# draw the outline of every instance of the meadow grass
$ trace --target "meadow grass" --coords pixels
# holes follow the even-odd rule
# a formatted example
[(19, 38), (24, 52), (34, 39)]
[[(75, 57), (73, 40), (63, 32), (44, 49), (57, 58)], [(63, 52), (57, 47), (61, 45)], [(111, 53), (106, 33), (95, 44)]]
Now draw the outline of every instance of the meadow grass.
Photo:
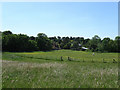
[[(115, 58), (117, 61), (118, 57), (118, 54), (116, 53), (95, 53), (95, 56), (92, 56), (92, 52), (77, 51), (67, 50), (54, 50), (56, 51), (44, 52), (26, 52), (16, 53), (4, 52), (3, 55), (3, 63), (2, 67), (3, 71), (2, 76), (2, 84), (3, 88), (118, 88), (118, 63), (112, 63), (112, 59)], [(68, 61), (67, 58), (68, 56), (72, 58), (72, 61)], [(103, 58), (107, 61), (107, 63), (103, 63), (102, 61), (102, 57)], [(60, 58), (62, 56), (64, 61), (61, 61)], [(95, 61), (94, 63), (90, 61), (93, 59)], [(83, 58), (86, 61), (84, 62), (83, 63)]]
[(114, 57), (117, 62), (118, 60), (118, 53), (95, 53), (94, 57), (92, 54), (92, 52), (79, 51), (65, 50), (54, 50), (56, 51), (44, 52), (31, 52), (27, 53), (29, 52), (15, 53), (11, 53), (7, 52), (4, 54), (3, 52), (3, 56), (6, 55), (6, 56), (2, 58), (4, 59), (8, 59), (15, 60), (15, 57), (18, 61), (19, 58), (27, 58), (40, 59), (49, 60), (53, 60), (57, 61), (55, 60), (60, 60), (61, 55), (63, 59), (64, 60), (66, 61), (69, 56), (73, 61), (84, 61), (82, 60), (87, 61), (93, 61), (91, 60), (98, 62), (102, 62), (104, 58), (105, 61), (112, 62)]

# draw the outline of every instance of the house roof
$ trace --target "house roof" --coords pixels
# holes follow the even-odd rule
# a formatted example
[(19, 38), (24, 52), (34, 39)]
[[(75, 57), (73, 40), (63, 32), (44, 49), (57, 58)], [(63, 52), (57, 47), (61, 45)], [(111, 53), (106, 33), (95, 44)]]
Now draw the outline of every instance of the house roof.
[(83, 49), (87, 49), (89, 48), (83, 47), (81, 48)]

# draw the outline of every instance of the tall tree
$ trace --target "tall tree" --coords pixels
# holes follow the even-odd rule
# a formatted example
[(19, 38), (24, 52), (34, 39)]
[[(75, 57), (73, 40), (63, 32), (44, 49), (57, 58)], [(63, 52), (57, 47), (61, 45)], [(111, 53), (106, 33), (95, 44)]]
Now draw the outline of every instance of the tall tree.
[(120, 36), (116, 36), (115, 39), (116, 51), (119, 52), (120, 52)]
[(99, 43), (101, 42), (101, 38), (97, 35), (96, 35), (93, 37), (92, 38), (89, 42), (89, 48), (93, 51), (98, 51), (98, 47), (97, 49)]
[(36, 40), (37, 41), (37, 45), (40, 51), (47, 51), (52, 49), (52, 44), (51, 40), (47, 37), (47, 35), (43, 33), (40, 33), (36, 36), (38, 36)]
[(8, 30), (9, 31), (5, 31), (1, 33), (4, 35), (8, 35), (12, 34), (12, 32)]

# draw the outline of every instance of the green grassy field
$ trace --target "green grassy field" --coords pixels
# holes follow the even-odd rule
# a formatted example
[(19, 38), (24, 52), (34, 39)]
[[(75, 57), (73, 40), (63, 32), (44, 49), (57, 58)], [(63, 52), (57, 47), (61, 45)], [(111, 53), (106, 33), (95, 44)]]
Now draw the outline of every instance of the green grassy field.
[[(117, 62), (118, 56), (118, 54), (116, 53), (95, 53), (94, 57), (93, 55), (92, 57), (92, 52), (79, 51), (65, 50), (54, 50), (56, 51), (44, 52), (26, 52), (16, 53), (4, 52), (2, 57), (3, 59), (3, 65), (2, 84), (3, 88), (118, 88), (118, 63), (113, 63), (113, 59), (114, 57)], [(67, 61), (68, 57), (70, 57), (71, 61)], [(103, 63), (103, 57), (104, 59), (106, 63)], [(61, 61), (61, 60), (61, 55), (63, 59), (63, 61)]]

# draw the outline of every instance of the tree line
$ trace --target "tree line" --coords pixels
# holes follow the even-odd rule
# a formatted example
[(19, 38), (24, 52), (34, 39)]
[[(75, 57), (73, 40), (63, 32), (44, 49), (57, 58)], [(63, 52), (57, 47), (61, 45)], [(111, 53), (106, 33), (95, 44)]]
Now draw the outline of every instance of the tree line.
[(86, 50), (96, 52), (120, 52), (120, 36), (116, 36), (114, 40), (113, 40), (108, 37), (107, 37), (103, 39), (102, 39), (97, 35), (96, 35), (91, 39), (87, 38), (89, 39), (84, 39), (84, 37), (59, 37), (61, 36), (55, 37), (47, 37), (47, 35), (43, 33), (39, 33), (38, 32), (37, 37), (32, 36), (28, 36), (24, 34), (14, 34), (10, 31), (6, 31), (2, 32), (2, 51), (14, 52), (18, 52), (33, 51), (45, 51), (56, 50), (63, 49), (80, 50)]

